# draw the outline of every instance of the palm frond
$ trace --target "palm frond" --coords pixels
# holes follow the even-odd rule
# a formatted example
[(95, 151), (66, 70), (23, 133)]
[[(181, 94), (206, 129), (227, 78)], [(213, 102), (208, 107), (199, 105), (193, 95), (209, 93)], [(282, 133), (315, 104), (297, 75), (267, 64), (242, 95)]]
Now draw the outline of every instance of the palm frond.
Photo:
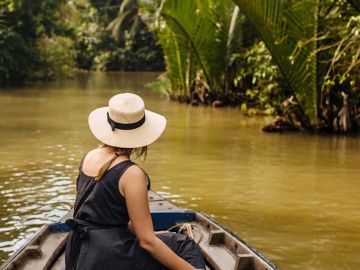
[(278, 0), (233, 0), (240, 8), (240, 9), (251, 22), (258, 33), (268, 48), (297, 100), (312, 123), (317, 117), (317, 92), (316, 69), (316, 54), (314, 54), (316, 47), (316, 41), (309, 42), (317, 34), (317, 16), (319, 0), (306, 0), (300, 1)]
[(121, 4), (119, 8), (118, 14), (116, 18), (110, 22), (106, 29), (111, 32), (113, 37), (118, 41), (123, 42), (125, 38), (125, 31), (127, 31), (134, 34), (137, 30), (143, 26), (141, 19), (138, 14), (138, 6), (136, 0), (124, 0)]
[(210, 35), (216, 33), (216, 25), (205, 9), (204, 0), (186, 0), (180, 1), (168, 0), (163, 5), (160, 14), (166, 25), (177, 37), (178, 42), (184, 43), (184, 49), (188, 43), (192, 52), (195, 56), (204, 73), (207, 82), (212, 89), (216, 89), (216, 82), (214, 82), (214, 78), (219, 77), (214, 74), (211, 64), (216, 56), (217, 51), (216, 44), (212, 36)]
[(167, 70), (173, 91), (184, 95), (188, 93), (190, 85), (188, 83), (186, 79), (187, 53), (189, 49), (184, 42), (179, 41), (179, 36), (176, 35), (171, 31), (167, 28), (163, 28), (157, 32), (158, 40), (159, 43), (163, 49), (167, 66)]
[[(239, 49), (240, 34), (238, 22), (240, 17), (237, 11), (234, 12), (235, 5), (229, 0), (220, 1), (212, 0), (165, 0), (162, 5), (159, 14), (164, 27), (167, 27), (177, 38), (178, 43), (184, 43), (180, 46), (188, 50), (187, 54), (182, 53), (183, 56), (188, 58), (186, 62), (188, 67), (197, 67), (201, 70), (210, 89), (214, 91), (222, 91), (224, 87), (223, 82), (224, 76), (227, 71), (230, 54)], [(194, 73), (190, 71), (187, 74), (188, 79)], [(231, 23), (233, 23), (231, 30), (230, 27)], [(187, 81), (191, 82), (191, 78)]]
[(240, 10), (236, 5), (233, 10), (231, 19), (229, 27), (228, 34), (227, 45), (228, 55), (233, 53), (239, 50), (240, 48), (239, 43), (241, 42), (242, 36), (242, 28), (241, 30), (242, 19), (243, 19), (241, 15)]

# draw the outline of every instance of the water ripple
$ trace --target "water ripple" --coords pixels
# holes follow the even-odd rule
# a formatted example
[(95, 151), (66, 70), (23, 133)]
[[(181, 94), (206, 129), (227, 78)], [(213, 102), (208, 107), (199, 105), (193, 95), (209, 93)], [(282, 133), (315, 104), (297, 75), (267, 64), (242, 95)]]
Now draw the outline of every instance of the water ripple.
[[(43, 225), (51, 222), (55, 222), (62, 216), (69, 211), (74, 200), (74, 182), (75, 174), (74, 165), (48, 159), (40, 164), (32, 162), (27, 165), (32, 167), (26, 170), (13, 166), (2, 166), (0, 177), (0, 202), (2, 206), (0, 213), (1, 218), (0, 221), (0, 260), (4, 259), (18, 248)], [(57, 145), (62, 150), (66, 149), (61, 145)], [(52, 163), (51, 167), (47, 166)]]

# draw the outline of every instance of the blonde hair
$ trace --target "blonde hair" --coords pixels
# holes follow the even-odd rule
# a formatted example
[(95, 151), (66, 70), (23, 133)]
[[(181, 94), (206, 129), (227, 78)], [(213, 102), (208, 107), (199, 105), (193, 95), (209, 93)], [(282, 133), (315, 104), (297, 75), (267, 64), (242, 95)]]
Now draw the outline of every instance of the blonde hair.
[[(118, 156), (125, 156), (130, 159), (130, 155), (135, 155), (135, 159), (145, 160), (147, 155), (147, 146), (143, 146), (145, 147), (133, 148), (116, 148), (115, 147), (116, 151), (113, 157), (102, 165), (96, 177), (95, 176), (95, 181), (99, 182), (107, 171), (111, 165)], [(109, 145), (103, 144), (98, 147), (106, 147)]]

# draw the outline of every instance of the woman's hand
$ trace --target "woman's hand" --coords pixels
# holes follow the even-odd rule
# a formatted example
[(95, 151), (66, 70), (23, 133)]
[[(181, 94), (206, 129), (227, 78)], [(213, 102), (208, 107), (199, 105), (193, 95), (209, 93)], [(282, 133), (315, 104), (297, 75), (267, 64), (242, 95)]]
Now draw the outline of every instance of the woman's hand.
[(127, 208), (131, 222), (132, 227), (135, 234), (139, 240), (141, 247), (147, 251), (156, 259), (166, 267), (172, 270), (196, 270), (193, 266), (178, 256), (163, 242), (155, 235), (152, 223), (148, 202), (146, 177), (143, 171), (137, 166), (132, 166), (126, 170), (119, 181), (119, 192), (125, 197)]

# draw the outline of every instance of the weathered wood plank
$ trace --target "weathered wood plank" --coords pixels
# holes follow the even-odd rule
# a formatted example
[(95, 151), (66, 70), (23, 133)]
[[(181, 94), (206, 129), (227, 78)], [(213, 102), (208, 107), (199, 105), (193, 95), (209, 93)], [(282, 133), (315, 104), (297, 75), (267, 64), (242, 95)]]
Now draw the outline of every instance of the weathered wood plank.
[(29, 258), (38, 259), (36, 258), (41, 258), (43, 255), (41, 248), (37, 245), (30, 245), (26, 247), (24, 251), (25, 252), (25, 256)]
[[(209, 241), (210, 233), (206, 228), (200, 225), (200, 230), (201, 236), (199, 244), (198, 244), (205, 258), (209, 263), (213, 269), (218, 270), (229, 270), (234, 269), (235, 264), (235, 260), (233, 255), (228, 249), (224, 248), (224, 245), (209, 245)], [(199, 226), (199, 223), (194, 222), (194, 226)]]
[(156, 201), (164, 201), (165, 199), (155, 192), (151, 190), (149, 190), (148, 193), (148, 198), (149, 202)]
[(63, 251), (65, 246), (68, 235), (68, 233), (50, 233), (46, 226), (45, 226), (40, 235), (30, 241), (30, 243), (18, 253), (16, 257), (6, 265), (3, 269), (6, 270), (35, 270), (47, 270), (57, 259)]
[(62, 253), (62, 254), (55, 263), (50, 269), (51, 270), (65, 270), (65, 252)]
[(68, 233), (53, 233), (39, 245), (43, 254), (41, 258), (33, 259), (29, 259), (23, 270), (32, 270), (36, 269), (41, 270), (46, 270), (50, 268), (57, 259), (63, 252), (67, 241)]
[(234, 269), (235, 270), (255, 270), (254, 261), (254, 256), (251, 254), (237, 254), (236, 257), (236, 263)]
[[(35, 235), (20, 248), (2, 265), (1, 270), (37, 270), (48, 269), (63, 251), (67, 239), (68, 233), (51, 233), (45, 224)], [(62, 221), (66, 220), (72, 216), (72, 209), (60, 220)], [(34, 249), (39, 249), (38, 253), (41, 253), (41, 257), (33, 256)]]
[(178, 208), (169, 202), (164, 200), (162, 201), (153, 201), (149, 202), (150, 210), (151, 211), (156, 211), (173, 210), (178, 209)]
[[(218, 224), (206, 216), (200, 213), (197, 213), (196, 218), (197, 223), (194, 224), (202, 227), (203, 238), (209, 239), (211, 231), (215, 232), (220, 230), (224, 232), (224, 244), (215, 246), (210, 246), (209, 243), (203, 240), (199, 245), (205, 257), (210, 259), (211, 264), (214, 264), (214, 268), (217, 270), (231, 269), (235, 269), (239, 256), (248, 257), (253, 257), (253, 268), (243, 268), (249, 270), (264, 270), (279, 269), (275, 266), (271, 266), (248, 246), (226, 230), (225, 230)], [(214, 250), (214, 248), (222, 249), (227, 251), (230, 257), (223, 254), (220, 256), (224, 256), (224, 260), (231, 261), (226, 267), (222, 265), (222, 259), (218, 256)], [(219, 262), (212, 262), (212, 260), (217, 260), (218, 257)]]
[(220, 245), (225, 243), (225, 234), (223, 230), (211, 230), (209, 234), (209, 238), (208, 243), (210, 245)]

